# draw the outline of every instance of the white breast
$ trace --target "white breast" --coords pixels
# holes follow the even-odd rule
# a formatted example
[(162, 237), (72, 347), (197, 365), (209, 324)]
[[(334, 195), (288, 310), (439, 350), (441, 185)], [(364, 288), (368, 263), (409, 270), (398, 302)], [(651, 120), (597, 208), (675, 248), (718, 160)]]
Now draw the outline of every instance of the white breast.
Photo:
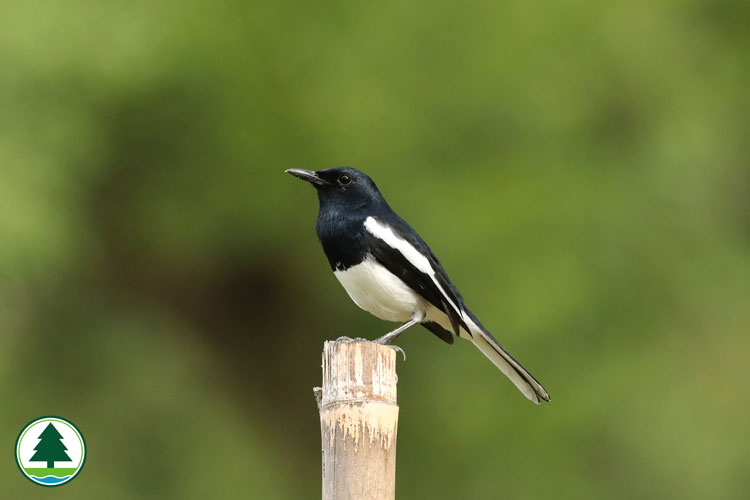
[(399, 278), (393, 274), (371, 257), (367, 257), (363, 262), (344, 271), (335, 271), (334, 273), (350, 297), (359, 307), (384, 320), (403, 322), (411, 320), (414, 313), (425, 310), (428, 304)]

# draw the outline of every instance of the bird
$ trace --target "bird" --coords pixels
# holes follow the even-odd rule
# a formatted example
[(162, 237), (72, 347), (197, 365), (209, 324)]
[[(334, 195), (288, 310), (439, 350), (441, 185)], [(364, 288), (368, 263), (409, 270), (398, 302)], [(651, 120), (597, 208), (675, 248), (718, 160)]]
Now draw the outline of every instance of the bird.
[(393, 211), (369, 175), (350, 167), (336, 167), (317, 171), (295, 168), (284, 170), (289, 174), (308, 182), (318, 191), (319, 207), (316, 224), (316, 232), (334, 275), (357, 306), (382, 320), (403, 323), (399, 327), (377, 339), (380, 344), (390, 344), (407, 329), (419, 324), (450, 345), (454, 343), (454, 336), (471, 341), (531, 402), (551, 401), (547, 391), (488, 331), (466, 305), (461, 295), (428, 245), (408, 223)]

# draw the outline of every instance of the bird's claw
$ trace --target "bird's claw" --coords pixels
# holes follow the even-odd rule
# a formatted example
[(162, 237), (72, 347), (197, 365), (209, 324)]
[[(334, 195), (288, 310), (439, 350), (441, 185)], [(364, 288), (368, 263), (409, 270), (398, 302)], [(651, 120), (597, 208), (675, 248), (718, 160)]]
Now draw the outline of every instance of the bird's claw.
[(358, 338), (351, 338), (346, 336), (342, 336), (335, 339), (334, 343), (343, 342), (369, 342), (369, 340), (364, 338), (356, 337)]
[(377, 339), (373, 342), (378, 344), (390, 347), (398, 352), (402, 354), (404, 362), (406, 359), (406, 355), (404, 350), (400, 347), (391, 343), (393, 339), (386, 336)]
[(399, 352), (402, 354), (404, 363), (406, 360), (406, 355), (404, 350), (400, 347), (396, 345), (387, 345), (390, 347), (398, 352)]
[(348, 343), (353, 342), (369, 342), (387, 346), (401, 353), (405, 362), (406, 360), (406, 356), (405, 352), (400, 346), (394, 345), (390, 343), (393, 339), (386, 336), (380, 338), (373, 341), (363, 338), (358, 337), (356, 338), (352, 338), (345, 336), (338, 337), (334, 342), (336, 343), (340, 342), (344, 342)]

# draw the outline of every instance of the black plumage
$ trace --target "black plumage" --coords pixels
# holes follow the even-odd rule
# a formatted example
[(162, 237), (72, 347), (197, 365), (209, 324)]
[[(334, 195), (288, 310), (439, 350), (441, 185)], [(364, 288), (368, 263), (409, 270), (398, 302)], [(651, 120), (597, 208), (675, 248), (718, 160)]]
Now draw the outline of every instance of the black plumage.
[(463, 299), (432, 250), (413, 228), (392, 210), (372, 180), (362, 172), (348, 167), (340, 167), (316, 172), (291, 168), (288, 172), (311, 183), (317, 189), (320, 205), (316, 226), (317, 233), (332, 270), (357, 305), (381, 318), (393, 321), (407, 321), (403, 326), (379, 340), (389, 342), (411, 325), (419, 323), (439, 338), (450, 344), (454, 341), (453, 334), (470, 340), (507, 375), (530, 400), (538, 403), (539, 398), (548, 401), (549, 397), (541, 384), (510, 355), (482, 325), (465, 304)]

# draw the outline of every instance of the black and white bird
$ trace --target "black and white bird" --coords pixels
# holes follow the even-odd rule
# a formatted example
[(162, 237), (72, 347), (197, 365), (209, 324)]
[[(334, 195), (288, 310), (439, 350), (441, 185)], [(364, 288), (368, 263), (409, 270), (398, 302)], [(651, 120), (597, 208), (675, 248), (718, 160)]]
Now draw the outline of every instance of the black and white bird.
[(317, 189), (320, 205), (316, 227), (317, 233), (334, 274), (356, 305), (383, 320), (404, 323), (379, 339), (378, 343), (389, 344), (408, 328), (420, 324), (450, 345), (455, 341), (453, 335), (469, 340), (504, 373), (529, 400), (537, 404), (542, 400), (549, 401), (549, 395), (540, 383), (500, 345), (465, 305), (461, 295), (448, 277), (437, 257), (415, 230), (393, 211), (369, 176), (353, 168), (341, 167), (318, 171), (288, 168), (287, 173), (309, 182)]

